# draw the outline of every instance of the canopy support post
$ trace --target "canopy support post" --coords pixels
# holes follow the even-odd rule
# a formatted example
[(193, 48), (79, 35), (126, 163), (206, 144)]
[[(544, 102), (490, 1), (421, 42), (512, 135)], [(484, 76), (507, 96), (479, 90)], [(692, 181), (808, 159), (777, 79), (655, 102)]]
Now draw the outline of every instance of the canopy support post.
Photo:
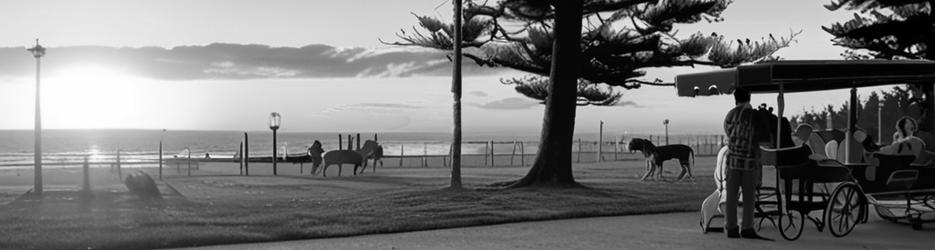
[(777, 130), (776, 147), (777, 149), (782, 147), (781, 144), (782, 121), (784, 110), (784, 84), (780, 82), (779, 86), (779, 90), (777, 98), (777, 113), (778, 111), (777, 120)]
[(845, 134), (845, 150), (845, 164), (853, 164), (851, 155), (853, 140), (854, 140), (853, 135), (856, 129), (857, 117), (857, 88), (851, 88), (850, 93), (849, 105), (848, 110), (848, 115), (847, 130)]

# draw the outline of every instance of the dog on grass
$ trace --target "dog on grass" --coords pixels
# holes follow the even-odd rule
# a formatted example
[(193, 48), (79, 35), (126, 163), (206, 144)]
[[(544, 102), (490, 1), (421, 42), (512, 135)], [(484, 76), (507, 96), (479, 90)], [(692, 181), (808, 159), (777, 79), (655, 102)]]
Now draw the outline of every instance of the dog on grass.
[(687, 180), (693, 180), (692, 167), (694, 164), (694, 153), (692, 148), (686, 145), (680, 144), (667, 145), (658, 147), (648, 140), (639, 138), (633, 138), (627, 147), (631, 151), (641, 151), (646, 161), (647, 168), (641, 180), (645, 180), (656, 175), (656, 178), (664, 180), (663, 175), (663, 162), (672, 159), (678, 159), (681, 167), (681, 171), (677, 179), (678, 181)]

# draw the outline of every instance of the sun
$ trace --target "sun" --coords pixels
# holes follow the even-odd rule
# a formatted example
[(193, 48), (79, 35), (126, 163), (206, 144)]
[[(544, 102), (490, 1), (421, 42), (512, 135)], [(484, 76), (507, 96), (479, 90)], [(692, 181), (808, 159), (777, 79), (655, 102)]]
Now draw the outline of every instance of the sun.
[(141, 103), (138, 102), (136, 97), (142, 94), (140, 90), (133, 87), (133, 83), (141, 79), (125, 73), (118, 69), (94, 65), (84, 65), (67, 68), (57, 72), (50, 72), (48, 78), (42, 81), (41, 102), (44, 121), (51, 127), (85, 129), (102, 128), (120, 128), (130, 120), (134, 110), (140, 108)]

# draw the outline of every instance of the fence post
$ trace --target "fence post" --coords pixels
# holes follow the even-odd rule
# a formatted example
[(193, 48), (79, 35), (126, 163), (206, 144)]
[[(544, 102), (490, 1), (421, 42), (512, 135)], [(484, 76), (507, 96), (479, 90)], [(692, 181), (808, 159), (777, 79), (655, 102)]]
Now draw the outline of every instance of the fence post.
[(489, 150), (490, 145), (489, 142), (485, 142), (484, 157), (484, 166), (487, 166), (488, 164), (488, 155), (490, 151)]
[(578, 149), (576, 162), (580, 162), (581, 153), (582, 149), (582, 142), (581, 138), (578, 138)]
[(491, 163), (491, 167), (495, 167), (495, 152), (494, 147), (495, 149), (494, 141), (492, 140), (490, 140), (490, 152), (491, 156), (490, 159)]
[(162, 140), (160, 140), (159, 145), (159, 151), (158, 162), (159, 160), (158, 166), (158, 170), (159, 180), (162, 180), (163, 160), (163, 144)]
[(118, 146), (116, 153), (116, 163), (118, 178), (118, 180), (123, 180), (122, 171), (120, 152), (120, 148)]
[(521, 159), (521, 166), (525, 166), (524, 160), (525, 158), (524, 142), (522, 141), (520, 141)]
[(619, 145), (621, 138), (620, 139), (618, 135), (615, 139), (614, 153), (614, 159), (615, 161), (619, 160), (618, 157)]
[(85, 155), (84, 159), (83, 170), (83, 185), (82, 191), (86, 193), (86, 194), (90, 194), (91, 192), (90, 180), (89, 175), (89, 156)]
[[(238, 154), (241, 158), (239, 162), (239, 175), (243, 175), (244, 165), (243, 148), (244, 146), (243, 141), (242, 141), (239, 146), (238, 151), (239, 149), (239, 154)], [(161, 173), (161, 167), (160, 169), (160, 175)], [(160, 157), (161, 159), (161, 156)]]
[(248, 135), (245, 131), (244, 136), (243, 145), (243, 153), (242, 153), (244, 168), (244, 174), (245, 176), (249, 176), (249, 146)]
[(603, 143), (603, 125), (604, 123), (601, 119), (600, 123), (599, 136), (598, 141), (597, 158), (596, 156), (597, 162), (601, 162), (603, 157), (602, 158), (602, 154), (603, 150), (602, 151)]
[(443, 156), (443, 167), (448, 167), (448, 157), (451, 156), (452, 152), (452, 148), (450, 146), (449, 149), (449, 153), (445, 156)]
[(357, 133), (356, 136), (356, 146), (355, 150), (359, 150), (361, 149), (360, 134), (361, 133)]
[(338, 150), (343, 150), (343, 145), (344, 147), (343, 140), (343, 135), (339, 134), (338, 133), (339, 142), (339, 146)]
[(453, 162), (453, 144), (449, 144), (449, 155), (448, 153), (447, 158), (445, 161), (448, 165), (446, 166), (453, 166), (451, 162), (452, 160)]
[(189, 146), (188, 148), (188, 157), (187, 161), (188, 165), (188, 176), (191, 176), (191, 150)]
[(403, 163), (404, 155), (404, 144), (400, 144), (401, 149), (400, 152), (399, 166), (402, 167)]
[(513, 146), (510, 159), (510, 166), (514, 166), (514, 158), (516, 153), (517, 145), (516, 141), (514, 139), (513, 144)]
[(424, 147), (423, 155), (422, 160), (422, 167), (425, 168), (427, 164), (427, 157), (426, 159), (427, 153), (427, 143), (423, 143)]

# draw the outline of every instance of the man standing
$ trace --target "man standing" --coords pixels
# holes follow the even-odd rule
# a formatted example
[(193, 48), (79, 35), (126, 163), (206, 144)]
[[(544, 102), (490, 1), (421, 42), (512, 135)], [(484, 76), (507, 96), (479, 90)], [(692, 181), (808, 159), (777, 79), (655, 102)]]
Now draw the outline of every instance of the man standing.
[[(754, 117), (754, 110), (750, 104), (750, 92), (742, 88), (737, 88), (733, 94), (737, 105), (727, 113), (724, 123), (724, 130), (729, 139), (727, 163), (728, 168), (727, 179), (726, 222), (725, 229), (729, 238), (746, 238), (772, 240), (757, 235), (753, 227), (753, 222), (757, 178), (761, 177), (757, 174), (761, 167), (758, 157), (759, 152), (757, 148), (758, 143), (755, 134), (757, 128)], [(742, 185), (743, 207), (742, 229), (738, 228), (737, 217), (738, 190)]]

